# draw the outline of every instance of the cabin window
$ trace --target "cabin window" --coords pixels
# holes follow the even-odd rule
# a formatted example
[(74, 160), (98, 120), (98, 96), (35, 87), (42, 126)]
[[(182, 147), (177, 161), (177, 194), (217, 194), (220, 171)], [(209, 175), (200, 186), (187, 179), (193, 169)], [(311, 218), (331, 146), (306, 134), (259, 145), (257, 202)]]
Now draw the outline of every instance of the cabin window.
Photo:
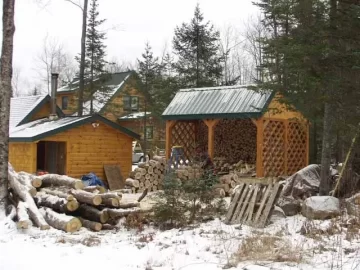
[(151, 139), (149, 140), (153, 139), (153, 127), (151, 126), (147, 126), (145, 130), (146, 134), (146, 139)]
[(138, 111), (139, 109), (139, 97), (135, 96), (124, 96), (123, 99), (123, 103), (124, 111)]
[(62, 104), (61, 102), (62, 106), (62, 109), (66, 110), (67, 108), (68, 110), (68, 96), (63, 96), (62, 99)]

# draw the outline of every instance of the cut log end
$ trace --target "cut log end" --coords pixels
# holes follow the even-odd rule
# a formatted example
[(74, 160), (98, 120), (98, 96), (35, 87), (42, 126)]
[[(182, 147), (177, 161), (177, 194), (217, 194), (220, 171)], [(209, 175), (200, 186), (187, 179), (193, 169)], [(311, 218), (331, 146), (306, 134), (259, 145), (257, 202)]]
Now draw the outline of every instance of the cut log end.
[(72, 201), (68, 201), (66, 205), (67, 210), (70, 212), (76, 211), (79, 207), (79, 204), (77, 200), (70, 200)]
[(66, 232), (75, 232), (79, 230), (82, 226), (82, 225), (79, 219), (77, 218), (73, 218), (67, 223), (65, 228)]
[(32, 179), (31, 183), (33, 187), (38, 188), (40, 188), (42, 185), (42, 180), (38, 178), (34, 178), (36, 179)]

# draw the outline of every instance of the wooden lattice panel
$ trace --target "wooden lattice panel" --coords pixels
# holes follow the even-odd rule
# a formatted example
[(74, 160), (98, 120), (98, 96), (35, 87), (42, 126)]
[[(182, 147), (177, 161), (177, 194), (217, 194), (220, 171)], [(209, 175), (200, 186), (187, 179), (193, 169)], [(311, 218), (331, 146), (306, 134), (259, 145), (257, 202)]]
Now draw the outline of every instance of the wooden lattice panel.
[(287, 175), (291, 175), (296, 172), (302, 168), (306, 166), (307, 142), (307, 134), (306, 130), (304, 126), (297, 122), (289, 122), (288, 127), (288, 135), (287, 142), (288, 140), (287, 155)]
[(178, 145), (178, 146), (182, 146), (184, 151), (185, 159), (191, 160), (191, 158), (194, 152), (195, 148), (195, 123), (193, 122), (188, 122), (185, 121), (181, 122), (177, 122), (175, 126), (173, 127), (172, 132), (172, 141), (171, 145), (173, 146)]
[(263, 158), (264, 176), (274, 176), (285, 175), (285, 122), (281, 121), (268, 120), (265, 126), (263, 136), (264, 143), (263, 144)]

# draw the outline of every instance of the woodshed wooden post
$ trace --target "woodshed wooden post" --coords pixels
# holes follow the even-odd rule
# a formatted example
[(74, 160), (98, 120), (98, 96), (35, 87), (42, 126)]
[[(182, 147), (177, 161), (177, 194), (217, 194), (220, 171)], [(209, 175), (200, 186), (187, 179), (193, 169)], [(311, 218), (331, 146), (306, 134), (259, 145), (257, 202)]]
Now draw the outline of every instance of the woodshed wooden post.
[(166, 122), (166, 143), (165, 147), (166, 159), (167, 161), (170, 157), (171, 151), (172, 133), (172, 128), (175, 126), (176, 122), (175, 120), (169, 120), (167, 121)]
[(219, 121), (219, 119), (214, 119), (210, 120), (204, 120), (204, 123), (207, 125), (208, 129), (208, 153), (211, 159), (215, 158), (214, 157), (214, 140), (215, 138), (214, 133), (214, 129), (216, 125)]
[(286, 119), (284, 121), (285, 128), (284, 135), (285, 146), (284, 153), (285, 151), (284, 158), (285, 159), (284, 166), (285, 166), (284, 171), (285, 175), (288, 175), (288, 154), (289, 142), (288, 138), (289, 130), (289, 121), (290, 120)]
[(261, 118), (256, 120), (257, 132), (257, 146), (256, 165), (256, 176), (259, 177), (263, 177), (264, 175), (263, 153), (263, 141), (264, 123), (263, 118)]

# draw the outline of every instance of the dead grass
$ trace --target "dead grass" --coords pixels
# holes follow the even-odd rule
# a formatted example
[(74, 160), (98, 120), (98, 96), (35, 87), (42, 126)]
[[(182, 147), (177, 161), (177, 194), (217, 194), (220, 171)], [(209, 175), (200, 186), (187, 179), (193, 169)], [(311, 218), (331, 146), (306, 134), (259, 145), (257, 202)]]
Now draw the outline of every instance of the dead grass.
[(238, 250), (234, 256), (234, 258), (238, 264), (238, 262), (251, 260), (252, 261), (262, 261), (285, 262), (291, 262), (298, 263), (303, 262), (303, 258), (304, 252), (302, 246), (292, 244), (291, 241), (285, 239), (277, 235), (281, 235), (279, 234), (272, 235), (265, 233), (257, 232), (254, 234), (246, 237), (242, 242)]

